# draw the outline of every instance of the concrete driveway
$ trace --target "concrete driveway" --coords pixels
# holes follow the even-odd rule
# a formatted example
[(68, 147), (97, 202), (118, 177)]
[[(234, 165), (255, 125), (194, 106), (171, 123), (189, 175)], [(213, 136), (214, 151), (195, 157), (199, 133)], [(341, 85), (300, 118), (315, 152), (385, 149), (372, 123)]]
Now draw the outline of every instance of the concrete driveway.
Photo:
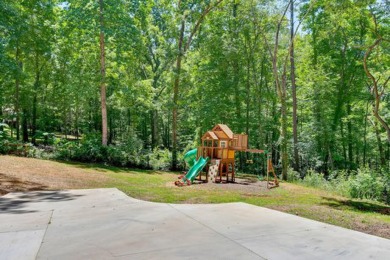
[(116, 189), (95, 189), (91, 190), (78, 190), (45, 192), (12, 193), (0, 198), (0, 259), (187, 259), (390, 259), (390, 240), (385, 239), (275, 211), (242, 203), (198, 205), (183, 205), (147, 202), (133, 199)]

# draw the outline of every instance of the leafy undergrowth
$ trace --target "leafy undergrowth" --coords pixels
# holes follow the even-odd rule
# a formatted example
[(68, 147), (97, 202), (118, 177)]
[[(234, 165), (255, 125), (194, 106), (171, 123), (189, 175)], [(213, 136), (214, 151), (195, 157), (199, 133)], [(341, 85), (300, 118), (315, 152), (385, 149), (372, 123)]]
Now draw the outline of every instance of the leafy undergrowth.
[(289, 183), (281, 183), (279, 188), (268, 190), (263, 182), (258, 182), (238, 180), (236, 184), (198, 184), (186, 187), (176, 187), (173, 183), (179, 174), (154, 171), (125, 169), (94, 164), (87, 164), (49, 161), (9, 156), (0, 156), (1, 193), (16, 191), (68, 189), (114, 187), (135, 198), (156, 202), (179, 203), (210, 203), (243, 202), (265, 207), (340, 226), (387, 238), (390, 238), (390, 207), (377, 202), (365, 200), (352, 200), (336, 195), (331, 192)]

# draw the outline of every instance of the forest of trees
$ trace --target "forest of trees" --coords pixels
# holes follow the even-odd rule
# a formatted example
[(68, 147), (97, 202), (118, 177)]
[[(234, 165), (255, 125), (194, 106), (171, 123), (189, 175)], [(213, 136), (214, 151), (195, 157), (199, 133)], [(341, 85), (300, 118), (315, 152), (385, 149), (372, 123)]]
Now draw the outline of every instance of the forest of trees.
[[(132, 158), (137, 159), (137, 154), (147, 154), (168, 151), (171, 169), (180, 167), (180, 154), (197, 144), (202, 134), (218, 123), (225, 123), (236, 133), (248, 133), (250, 147), (271, 150), (274, 163), (285, 179), (289, 167), (303, 175), (309, 168), (327, 174), (335, 170), (355, 170), (366, 167), (389, 174), (390, 162), (390, 68), (390, 3), (386, 0), (298, 0), (294, 1), (248, 0), (208, 0), (204, 1), (134, 0), (1, 0), (0, 8), (0, 118), (3, 122), (0, 131), (5, 139), (39, 145), (43, 135), (51, 134), (73, 137), (82, 141), (97, 135), (102, 146), (119, 147), (136, 150)], [(71, 149), (76, 141), (65, 147)]]

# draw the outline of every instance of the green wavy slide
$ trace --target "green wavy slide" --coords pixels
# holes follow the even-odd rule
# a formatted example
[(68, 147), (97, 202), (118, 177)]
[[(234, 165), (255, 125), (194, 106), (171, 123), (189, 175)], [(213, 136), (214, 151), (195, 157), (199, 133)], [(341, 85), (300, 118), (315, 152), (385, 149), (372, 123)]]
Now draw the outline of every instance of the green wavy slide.
[(190, 167), (189, 171), (187, 173), (183, 178), (182, 181), (185, 182), (188, 180), (192, 182), (198, 175), (201, 171), (207, 164), (208, 160), (208, 158), (201, 157), (197, 160), (196, 161), (197, 149), (192, 149), (194, 150), (191, 150), (185, 154), (184, 159)]

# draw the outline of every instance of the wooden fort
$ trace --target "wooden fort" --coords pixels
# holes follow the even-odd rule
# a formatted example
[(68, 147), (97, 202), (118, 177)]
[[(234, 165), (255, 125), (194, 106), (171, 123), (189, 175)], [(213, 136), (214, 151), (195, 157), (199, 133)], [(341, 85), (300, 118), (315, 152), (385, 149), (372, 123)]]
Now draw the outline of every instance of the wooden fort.
[[(226, 181), (235, 181), (235, 151), (248, 151), (248, 135), (244, 134), (234, 134), (228, 126), (223, 124), (217, 124), (211, 131), (207, 131), (201, 138), (202, 143), (198, 148), (197, 157), (209, 157), (211, 165), (218, 165), (218, 176), (217, 180), (222, 181), (222, 176), (226, 176)], [(206, 173), (206, 181), (208, 181), (208, 176)]]

